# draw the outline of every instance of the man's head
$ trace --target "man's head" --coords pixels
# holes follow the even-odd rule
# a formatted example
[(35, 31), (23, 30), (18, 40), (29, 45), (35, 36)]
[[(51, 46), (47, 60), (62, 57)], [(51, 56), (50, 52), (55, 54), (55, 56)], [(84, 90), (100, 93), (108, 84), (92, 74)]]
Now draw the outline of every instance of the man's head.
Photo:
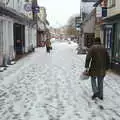
[(101, 44), (101, 41), (99, 37), (96, 37), (94, 43), (95, 44)]

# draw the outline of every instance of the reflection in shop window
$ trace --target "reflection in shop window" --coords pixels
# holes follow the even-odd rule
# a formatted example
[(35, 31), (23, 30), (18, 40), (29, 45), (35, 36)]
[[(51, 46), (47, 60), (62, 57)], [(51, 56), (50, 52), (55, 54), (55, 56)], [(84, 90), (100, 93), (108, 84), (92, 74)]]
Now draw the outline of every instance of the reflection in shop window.
[(114, 46), (114, 56), (116, 60), (120, 61), (120, 24), (118, 23), (119, 24), (115, 24), (115, 33)]

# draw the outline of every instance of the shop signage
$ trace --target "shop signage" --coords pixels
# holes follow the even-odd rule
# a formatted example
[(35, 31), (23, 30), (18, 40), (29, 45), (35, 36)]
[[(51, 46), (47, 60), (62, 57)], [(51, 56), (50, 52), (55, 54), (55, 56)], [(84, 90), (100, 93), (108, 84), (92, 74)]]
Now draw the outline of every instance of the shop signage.
[(75, 24), (76, 28), (80, 28), (81, 18), (82, 17), (76, 17), (75, 20)]
[(35, 13), (39, 13), (40, 11), (40, 7), (38, 5), (34, 5), (33, 8), (33, 12)]
[(32, 4), (30, 3), (26, 3), (24, 6), (25, 11), (29, 12), (32, 11)]

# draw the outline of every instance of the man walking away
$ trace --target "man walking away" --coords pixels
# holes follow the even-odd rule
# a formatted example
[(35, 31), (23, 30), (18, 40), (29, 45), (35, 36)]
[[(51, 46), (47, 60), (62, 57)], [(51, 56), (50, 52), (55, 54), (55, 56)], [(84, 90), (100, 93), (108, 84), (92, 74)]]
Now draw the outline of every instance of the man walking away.
[(47, 40), (46, 41), (46, 50), (49, 54), (50, 53), (50, 49), (51, 43), (49, 39)]
[(92, 46), (88, 51), (88, 53), (86, 57), (85, 66), (86, 70), (88, 70), (89, 74), (91, 77), (91, 82), (93, 93), (92, 99), (94, 100), (97, 97), (102, 100), (103, 100), (103, 80), (105, 76), (106, 72), (109, 68), (110, 62), (109, 56), (106, 49), (105, 49), (103, 45), (101, 45), (100, 40), (100, 38), (96, 38), (95, 41), (95, 45)]

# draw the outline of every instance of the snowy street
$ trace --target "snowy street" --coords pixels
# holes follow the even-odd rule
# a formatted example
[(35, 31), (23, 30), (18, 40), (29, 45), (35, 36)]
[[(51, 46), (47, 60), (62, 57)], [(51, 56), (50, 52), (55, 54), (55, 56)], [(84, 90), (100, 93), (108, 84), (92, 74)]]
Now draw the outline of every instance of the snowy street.
[(69, 44), (66, 42), (56, 42), (52, 43), (53, 49), (50, 54), (46, 52), (46, 48), (39, 48), (35, 50), (35, 52), (20, 60), (14, 65), (8, 67), (6, 71), (0, 73), (0, 120), (120, 120), (120, 76), (115, 74), (111, 72), (107, 73), (104, 82), (104, 101), (97, 101), (104, 106), (104, 110), (101, 110), (95, 102), (91, 100), (92, 91), (91, 88), (91, 83), (90, 79), (88, 80), (80, 80), (80, 74), (84, 69), (84, 65), (85, 55), (77, 55), (76, 52), (77, 45), (75, 43)]

